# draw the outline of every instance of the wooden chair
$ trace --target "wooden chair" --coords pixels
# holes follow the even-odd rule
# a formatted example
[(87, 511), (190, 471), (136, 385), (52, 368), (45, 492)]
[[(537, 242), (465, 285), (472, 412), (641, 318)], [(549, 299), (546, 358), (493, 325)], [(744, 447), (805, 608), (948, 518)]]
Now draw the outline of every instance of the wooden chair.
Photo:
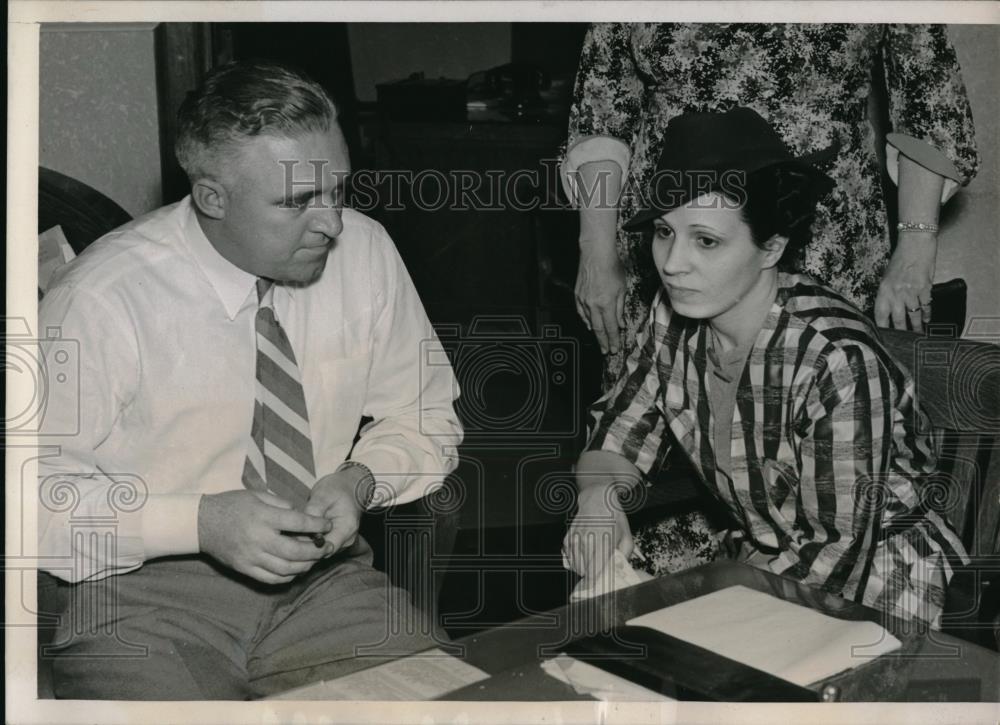
[(53, 170), (39, 167), (38, 219), (38, 233), (57, 225), (61, 226), (68, 242), (76, 254), (81, 253), (87, 245), (104, 234), (130, 221), (132, 217), (115, 202), (94, 189), (70, 177)]
[(930, 334), (922, 336), (906, 331), (880, 330), (882, 340), (892, 355), (914, 375), (917, 403), (930, 419), (943, 486), (933, 488), (939, 493), (934, 507), (947, 515), (972, 558), (970, 566), (958, 570), (949, 587), (943, 626), (945, 632), (997, 649), (1000, 645), (1000, 461), (1000, 346), (970, 339), (956, 339), (953, 326), (936, 329), (932, 326)]

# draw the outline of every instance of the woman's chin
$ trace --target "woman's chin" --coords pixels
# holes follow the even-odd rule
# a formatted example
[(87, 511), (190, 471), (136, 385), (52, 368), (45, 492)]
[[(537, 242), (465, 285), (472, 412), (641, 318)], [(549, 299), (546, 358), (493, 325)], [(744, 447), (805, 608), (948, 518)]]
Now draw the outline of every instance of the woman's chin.
[(667, 295), (670, 302), (671, 309), (676, 313), (692, 319), (704, 319), (710, 317), (711, 313), (704, 305), (700, 305), (679, 295), (670, 295), (669, 290)]

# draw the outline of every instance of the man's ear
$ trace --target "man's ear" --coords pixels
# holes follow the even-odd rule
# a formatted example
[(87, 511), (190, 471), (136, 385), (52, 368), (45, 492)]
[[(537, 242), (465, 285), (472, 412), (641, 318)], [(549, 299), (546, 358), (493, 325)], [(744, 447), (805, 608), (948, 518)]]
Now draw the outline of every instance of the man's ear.
[(788, 237), (781, 235), (775, 234), (765, 242), (763, 247), (764, 253), (762, 264), (762, 269), (768, 269), (776, 266), (782, 255), (788, 243)]
[(197, 210), (211, 219), (220, 220), (226, 217), (229, 203), (228, 193), (223, 184), (216, 180), (208, 177), (203, 177), (193, 181), (191, 194), (192, 200)]

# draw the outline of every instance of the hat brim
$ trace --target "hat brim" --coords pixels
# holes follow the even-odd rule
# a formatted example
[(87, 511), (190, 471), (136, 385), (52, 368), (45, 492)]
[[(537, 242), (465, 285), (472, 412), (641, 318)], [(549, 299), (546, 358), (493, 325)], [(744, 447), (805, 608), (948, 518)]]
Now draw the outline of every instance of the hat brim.
[[(836, 142), (830, 146), (822, 150), (786, 160), (775, 162), (749, 171), (755, 173), (771, 168), (782, 167), (794, 168), (805, 173), (812, 178), (816, 188), (818, 197), (825, 195), (836, 185), (833, 179), (813, 165), (825, 162), (833, 158), (839, 150), (840, 144)], [(691, 201), (693, 196), (689, 194), (671, 195), (672, 205), (655, 205), (642, 209), (621, 226), (623, 230), (629, 232), (636, 232), (644, 230), (657, 218)]]

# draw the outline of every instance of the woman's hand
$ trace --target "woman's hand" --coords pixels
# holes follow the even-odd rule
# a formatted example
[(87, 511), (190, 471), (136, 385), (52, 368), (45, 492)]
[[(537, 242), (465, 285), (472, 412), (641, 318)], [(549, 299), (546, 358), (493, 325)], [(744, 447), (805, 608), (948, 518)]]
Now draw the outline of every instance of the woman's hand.
[(578, 511), (563, 541), (563, 554), (570, 569), (579, 575), (592, 581), (597, 581), (610, 561), (616, 548), (627, 557), (633, 552), (633, 541), (631, 531), (618, 494), (623, 493), (628, 484), (621, 483), (603, 484), (595, 483), (581, 487), (578, 497)]
[(877, 294), (875, 306), (875, 321), (878, 326), (907, 329), (907, 320), (914, 331), (922, 332), (924, 324), (929, 323), (931, 318), (931, 289), (934, 277), (937, 245), (936, 235), (931, 232), (901, 232), (897, 247), (891, 258)]
[[(899, 232), (898, 242), (878, 291), (875, 306), (875, 321), (878, 326), (906, 329), (908, 320), (913, 330), (922, 333), (924, 324), (929, 322), (931, 317), (931, 288), (934, 276), (937, 247), (937, 234), (931, 231), (908, 229)], [(898, 157), (898, 200), (899, 218), (908, 223), (922, 223), (936, 228), (944, 181), (942, 176), (900, 153)]]
[(603, 354), (618, 352), (620, 345), (620, 329), (624, 327), (625, 271), (616, 251), (618, 204), (622, 188), (622, 168), (616, 161), (605, 160), (585, 163), (580, 166), (578, 184), (588, 192), (580, 195), (580, 232), (579, 237), (580, 259), (575, 287), (575, 299), (578, 313), (588, 328), (594, 332)]
[(602, 246), (602, 251), (591, 251), (581, 243), (581, 255), (575, 287), (575, 299), (578, 313), (588, 328), (596, 335), (602, 354), (617, 353), (621, 343), (621, 331), (624, 327), (625, 270), (614, 249), (614, 242)]

